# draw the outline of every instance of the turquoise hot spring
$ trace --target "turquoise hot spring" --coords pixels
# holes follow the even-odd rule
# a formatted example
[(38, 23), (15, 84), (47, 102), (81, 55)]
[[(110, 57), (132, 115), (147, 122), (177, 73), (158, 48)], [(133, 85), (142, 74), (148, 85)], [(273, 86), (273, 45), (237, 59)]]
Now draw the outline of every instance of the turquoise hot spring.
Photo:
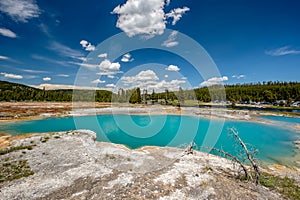
[(73, 117), (47, 118), (48, 119), (21, 121), (0, 124), (0, 132), (12, 134), (39, 133), (65, 131), (77, 129), (88, 129), (96, 132), (98, 141), (110, 142), (114, 143), (123, 144), (130, 148), (134, 149), (144, 146), (169, 146), (183, 148), (193, 141), (198, 147), (203, 146), (214, 146), (236, 155), (236, 146), (234, 143), (233, 138), (229, 137), (228, 129), (235, 128), (238, 132), (243, 141), (259, 151), (257, 155), (258, 159), (266, 163), (287, 164), (294, 158), (297, 152), (295, 141), (299, 140), (299, 131), (293, 128), (296, 124), (300, 123), (300, 118), (286, 117), (265, 116), (257, 117), (257, 121), (226, 120), (210, 119), (197, 116), (163, 115), (130, 115), (120, 114), (116, 115), (108, 114), (100, 115)]

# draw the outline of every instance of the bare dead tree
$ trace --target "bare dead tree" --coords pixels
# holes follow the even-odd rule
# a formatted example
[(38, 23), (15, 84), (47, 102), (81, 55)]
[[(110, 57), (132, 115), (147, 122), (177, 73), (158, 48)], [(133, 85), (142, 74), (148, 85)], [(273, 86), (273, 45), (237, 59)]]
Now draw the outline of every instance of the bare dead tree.
[(253, 155), (255, 155), (256, 151), (252, 152), (249, 151), (246, 145), (238, 135), (238, 133), (234, 128), (230, 128), (229, 130), (233, 135), (235, 139), (242, 148), (245, 153), (248, 160), (250, 162), (255, 174), (255, 183), (258, 184), (259, 182), (260, 174), (259, 167), (255, 160)]
[(223, 150), (215, 148), (213, 148), (210, 150), (218, 152), (220, 154), (224, 156), (222, 157), (228, 158), (233, 161), (237, 163), (242, 169), (245, 175), (246, 180), (247, 179), (251, 179), (252, 181), (252, 177), (250, 173), (249, 174), (246, 166), (243, 162), (242, 162), (236, 157), (228, 153)]
[(259, 167), (254, 158), (255, 153), (256, 155), (257, 150), (249, 150), (247, 146), (239, 136), (237, 131), (233, 128), (229, 128), (229, 134), (231, 134), (239, 147), (241, 147), (241, 150), (245, 156), (238, 157), (240, 156), (235, 156), (221, 149), (215, 148), (204, 147), (200, 147), (200, 149), (204, 149), (210, 151), (214, 151), (221, 155), (222, 156), (231, 160), (239, 165), (244, 173), (246, 179), (254, 180), (251, 174), (251, 171), (249, 171), (249, 167), (245, 164), (245, 160), (248, 160), (250, 163), (255, 175), (255, 183), (258, 184), (259, 182), (260, 174)]

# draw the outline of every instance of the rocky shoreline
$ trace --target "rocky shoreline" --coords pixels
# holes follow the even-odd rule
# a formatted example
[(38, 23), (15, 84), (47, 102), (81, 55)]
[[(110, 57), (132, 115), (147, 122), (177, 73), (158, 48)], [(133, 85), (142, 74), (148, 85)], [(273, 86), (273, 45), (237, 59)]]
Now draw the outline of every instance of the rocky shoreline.
[(41, 134), (35, 134), (11, 140), (9, 146), (14, 148), (21, 145), (33, 147), (28, 149), (11, 152), (1, 156), (1, 161), (24, 160), (33, 172), (30, 176), (0, 183), (0, 199), (99, 199), (282, 199), (281, 195), (262, 186), (236, 179), (237, 169), (229, 160), (205, 153), (196, 151), (192, 154), (187, 155), (183, 149), (160, 147), (146, 147), (136, 150), (131, 150), (123, 146), (110, 143), (96, 142), (96, 134), (86, 130)]

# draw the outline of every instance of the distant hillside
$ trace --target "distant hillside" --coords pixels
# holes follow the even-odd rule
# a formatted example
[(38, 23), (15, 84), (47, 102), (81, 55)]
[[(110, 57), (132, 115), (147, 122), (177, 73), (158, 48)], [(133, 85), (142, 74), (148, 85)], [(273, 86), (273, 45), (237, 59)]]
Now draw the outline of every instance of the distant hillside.
[[(72, 101), (73, 95), (73, 89), (65, 90), (43, 90), (24, 85), (5, 81), (0, 81), (0, 101)], [(94, 100), (98, 102), (110, 102), (111, 100), (112, 92), (103, 90), (97, 90), (96, 92), (91, 90), (76, 90), (75, 97), (74, 95), (74, 100), (79, 101), (89, 101)]]
[(0, 81), (0, 89), (1, 91), (5, 91), (6, 89), (6, 91), (11, 90), (9, 91), (16, 90), (34, 90), (38, 91), (39, 89), (28, 86), (21, 84), (15, 83), (4, 81)]

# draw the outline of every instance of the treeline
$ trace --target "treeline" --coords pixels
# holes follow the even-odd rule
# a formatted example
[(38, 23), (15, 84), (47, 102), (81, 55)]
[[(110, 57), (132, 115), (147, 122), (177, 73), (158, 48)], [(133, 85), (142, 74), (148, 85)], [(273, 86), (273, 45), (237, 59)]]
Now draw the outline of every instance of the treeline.
[(4, 81), (0, 81), (0, 101), (57, 101), (61, 102), (66, 101), (89, 101), (106, 102), (110, 102), (112, 97), (112, 92), (104, 90), (90, 91), (92, 90), (43, 90), (16, 83), (12, 83)]
[(265, 102), (272, 103), (277, 101), (284, 100), (288, 103), (295, 101), (300, 101), (300, 83), (296, 82), (268, 82), (248, 84), (225, 85), (224, 87), (219, 85), (194, 89), (194, 90), (184, 90), (180, 87), (178, 91), (169, 91), (167, 88), (164, 92), (156, 93), (153, 89), (152, 91), (142, 90), (138, 88), (126, 90), (120, 88), (116, 94), (105, 90), (99, 90), (95, 91), (87, 90), (43, 90), (19, 84), (2, 81), (0, 81), (0, 101), (85, 101), (108, 102), (121, 102), (140, 103), (145, 102), (160, 103), (164, 102), (165, 103), (176, 101), (183, 104), (185, 100), (197, 100), (203, 102), (209, 102), (217, 100), (219, 101), (242, 102)]
[[(296, 82), (273, 82), (269, 81), (271, 82), (267, 82), (252, 84), (247, 84), (225, 85), (226, 99), (232, 102), (265, 102), (272, 103), (277, 101), (284, 100), (288, 102), (296, 101), (300, 101), (300, 83)], [(215, 91), (215, 86), (208, 88), (200, 88), (194, 90), (198, 100), (205, 102), (210, 102), (211, 100), (209, 93), (209, 91)], [(218, 99), (217, 97), (213, 99)], [(218, 92), (215, 93), (218, 94)]]

